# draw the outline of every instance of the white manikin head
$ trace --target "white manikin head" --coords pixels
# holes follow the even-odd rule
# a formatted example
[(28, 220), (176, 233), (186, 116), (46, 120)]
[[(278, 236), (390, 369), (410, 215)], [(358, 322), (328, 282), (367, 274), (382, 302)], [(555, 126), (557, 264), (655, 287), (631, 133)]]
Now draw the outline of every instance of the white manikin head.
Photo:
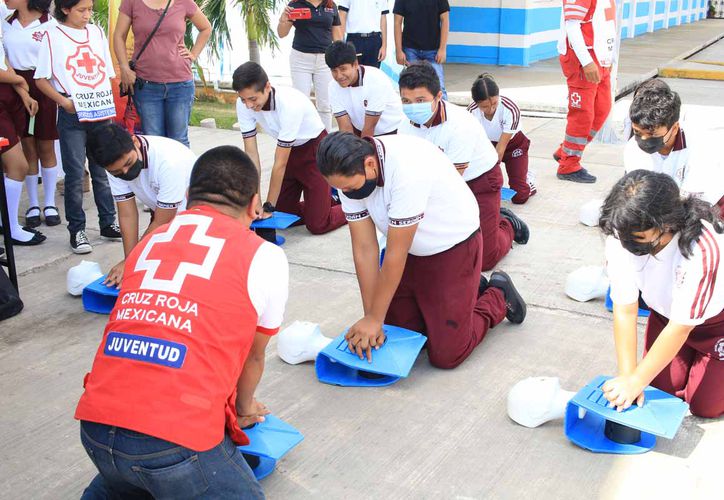
[(581, 206), (579, 214), (579, 219), (582, 224), (592, 227), (598, 226), (599, 221), (601, 214), (601, 209), (603, 205), (603, 200), (599, 199), (593, 199)]
[(575, 300), (581, 302), (585, 302), (597, 298), (602, 298), (606, 295), (609, 285), (609, 280), (603, 267), (597, 266), (584, 266), (570, 273), (567, 278), (565, 288), (566, 295)]
[(67, 290), (71, 295), (80, 296), (84, 288), (88, 285), (102, 276), (104, 276), (98, 263), (84, 260), (81, 263), (69, 269), (67, 275)]
[(315, 360), (319, 352), (330, 343), (332, 339), (325, 337), (322, 333), (318, 324), (301, 321), (296, 321), (280, 332), (277, 337), (277, 352), (280, 358), (287, 363), (292, 364), (298, 364), (303, 362)]
[(564, 417), (567, 403), (576, 394), (573, 392), (561, 390), (559, 379), (555, 377), (529, 377), (515, 384), (508, 394), (507, 407), (509, 417), (517, 423), (530, 428), (536, 427), (550, 420)]

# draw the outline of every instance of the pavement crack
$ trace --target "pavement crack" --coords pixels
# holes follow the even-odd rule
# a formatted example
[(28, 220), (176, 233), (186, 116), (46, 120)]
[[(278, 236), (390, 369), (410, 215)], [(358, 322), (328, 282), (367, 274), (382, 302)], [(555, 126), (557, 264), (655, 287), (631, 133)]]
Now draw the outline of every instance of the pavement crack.
[(330, 268), (322, 266), (307, 264), (296, 262), (289, 261), (290, 266), (294, 266), (301, 267), (309, 269), (314, 269), (321, 270), (329, 272), (338, 273), (347, 275), (356, 276), (356, 273), (351, 271), (347, 271), (339, 269)]

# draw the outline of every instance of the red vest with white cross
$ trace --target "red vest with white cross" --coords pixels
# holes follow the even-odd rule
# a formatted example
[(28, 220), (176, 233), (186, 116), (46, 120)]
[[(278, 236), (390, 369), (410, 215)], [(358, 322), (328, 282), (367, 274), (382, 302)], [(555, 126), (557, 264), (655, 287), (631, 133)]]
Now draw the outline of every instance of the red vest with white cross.
[(75, 418), (125, 428), (166, 440), (197, 451), (206, 451), (222, 442), (225, 426), (236, 444), (249, 444), (237, 423), (235, 409), (236, 385), (257, 330), (258, 315), (248, 295), (247, 278), (252, 259), (263, 241), (237, 221), (206, 206), (192, 208), (176, 216), (172, 222), (159, 228), (137, 245), (126, 260), (121, 290), (105, 330), (91, 370), (84, 383), (85, 390), (76, 409)]

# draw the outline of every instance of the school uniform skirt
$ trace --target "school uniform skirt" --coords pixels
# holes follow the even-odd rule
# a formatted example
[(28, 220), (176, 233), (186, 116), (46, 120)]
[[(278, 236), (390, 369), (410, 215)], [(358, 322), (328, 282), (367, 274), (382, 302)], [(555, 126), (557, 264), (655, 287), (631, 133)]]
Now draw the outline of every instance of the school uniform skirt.
[[(40, 140), (56, 140), (59, 138), (57, 130), (57, 115), (58, 107), (56, 103), (38, 89), (34, 77), (35, 70), (15, 70), (17, 74), (23, 77), (29, 85), (30, 91), (30, 96), (38, 102), (38, 111), (35, 117), (34, 133), (31, 135)], [(28, 133), (28, 128), (26, 127), (23, 136), (23, 138), (32, 136)], [(26, 118), (28, 122), (30, 118), (26, 110)]]
[(0, 83), (0, 136), (8, 139), (10, 145), (0, 148), (0, 153), (3, 153), (16, 145), (19, 141), (27, 127), (27, 114), (21, 99), (10, 84)]

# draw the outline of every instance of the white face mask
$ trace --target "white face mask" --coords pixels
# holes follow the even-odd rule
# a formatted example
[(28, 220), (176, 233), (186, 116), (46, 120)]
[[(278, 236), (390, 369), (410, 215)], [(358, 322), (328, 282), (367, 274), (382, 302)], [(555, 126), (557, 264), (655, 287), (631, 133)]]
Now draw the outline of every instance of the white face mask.
[(89, 261), (81, 261), (81, 263), (69, 269), (67, 273), (67, 290), (71, 295), (78, 296), (82, 295), (83, 290), (86, 286), (100, 278), (103, 274), (98, 263)]
[(573, 392), (561, 390), (559, 379), (555, 377), (530, 377), (515, 384), (508, 394), (507, 409), (509, 417), (517, 423), (527, 427), (534, 428), (550, 420), (562, 418), (565, 414), (567, 403), (576, 394)]
[(603, 267), (595, 266), (584, 266), (570, 273), (566, 279), (565, 292), (568, 297), (580, 302), (585, 302), (593, 299), (605, 297), (609, 286), (609, 280)]
[(277, 352), (280, 358), (287, 363), (292, 364), (297, 364), (309, 361), (314, 361), (320, 351), (330, 343), (333, 339), (325, 337), (322, 333), (318, 325), (313, 323), (300, 321), (296, 321), (277, 334)]

